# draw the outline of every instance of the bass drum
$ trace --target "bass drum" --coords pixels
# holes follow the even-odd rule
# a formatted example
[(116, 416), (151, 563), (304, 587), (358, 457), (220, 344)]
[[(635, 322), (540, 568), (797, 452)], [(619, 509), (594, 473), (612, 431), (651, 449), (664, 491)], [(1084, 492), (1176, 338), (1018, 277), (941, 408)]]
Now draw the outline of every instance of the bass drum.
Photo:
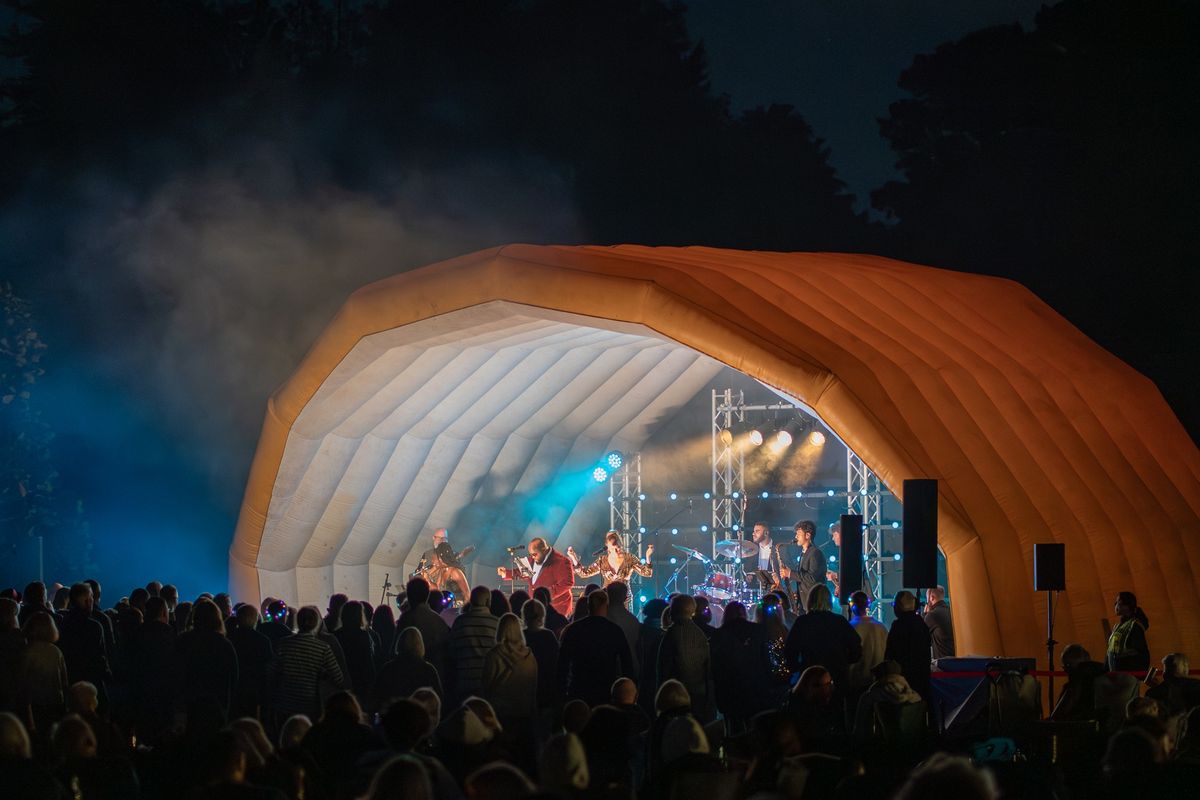
[(706, 576), (706, 582), (696, 588), (696, 594), (702, 595), (708, 598), (710, 602), (714, 601), (722, 603), (726, 603), (737, 598), (737, 594), (734, 579), (725, 573), (713, 572)]

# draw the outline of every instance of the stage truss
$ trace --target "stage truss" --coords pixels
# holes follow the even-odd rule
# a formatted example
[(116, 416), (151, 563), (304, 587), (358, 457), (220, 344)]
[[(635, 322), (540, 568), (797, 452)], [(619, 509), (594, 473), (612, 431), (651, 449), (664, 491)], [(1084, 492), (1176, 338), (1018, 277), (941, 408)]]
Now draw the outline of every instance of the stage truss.
[[(728, 389), (711, 391), (711, 449), (712, 457), (711, 508), (712, 554), (716, 555), (716, 542), (723, 539), (736, 538), (745, 525), (744, 453), (735, 446), (734, 428), (745, 424), (747, 412), (791, 412), (811, 416), (805, 407), (789, 403), (746, 404), (743, 391)], [(882, 508), (883, 496), (887, 493), (881, 481), (853, 451), (847, 448), (846, 487), (847, 514), (862, 515), (864, 525), (863, 542), (864, 587), (877, 602), (883, 599), (884, 577), (889, 563), (895, 562), (884, 554)], [(882, 603), (874, 602), (871, 613), (878, 618), (882, 618)]]

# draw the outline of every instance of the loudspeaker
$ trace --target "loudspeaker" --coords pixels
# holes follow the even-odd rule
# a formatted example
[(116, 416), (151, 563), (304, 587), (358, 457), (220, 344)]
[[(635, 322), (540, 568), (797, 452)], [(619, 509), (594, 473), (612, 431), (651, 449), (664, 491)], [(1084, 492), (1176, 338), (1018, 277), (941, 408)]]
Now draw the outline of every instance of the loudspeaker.
[(937, 541), (938, 481), (934, 479), (909, 479), (903, 481), (903, 586), (915, 589), (937, 586)]
[(1043, 543), (1034, 545), (1034, 582), (1036, 591), (1062, 591), (1066, 589), (1065, 582), (1065, 544), (1057, 543)]
[(841, 515), (840, 520), (840, 536), (841, 542), (838, 567), (839, 577), (839, 599), (843, 607), (848, 607), (850, 594), (862, 589), (863, 580), (862, 539), (862, 525), (863, 519), (861, 515)]

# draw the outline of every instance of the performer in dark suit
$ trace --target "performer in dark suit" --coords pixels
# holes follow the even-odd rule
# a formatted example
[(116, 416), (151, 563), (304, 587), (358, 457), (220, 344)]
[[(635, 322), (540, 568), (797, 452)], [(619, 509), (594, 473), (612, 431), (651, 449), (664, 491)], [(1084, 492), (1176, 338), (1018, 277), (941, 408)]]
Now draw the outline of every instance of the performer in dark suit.
[[(572, 611), (573, 601), (571, 589), (574, 584), (574, 575), (573, 564), (567, 557), (550, 547), (544, 538), (538, 537), (530, 541), (527, 552), (528, 556), (518, 559), (519, 577), (531, 578), (531, 591), (545, 586), (550, 593), (552, 606), (561, 614), (568, 617)], [(497, 573), (504, 580), (513, 580), (513, 569), (498, 566)]]
[(802, 548), (803, 552), (797, 567), (793, 569), (783, 569), (781, 573), (783, 578), (794, 577), (796, 585), (796, 596), (798, 604), (806, 602), (813, 587), (825, 584), (827, 568), (825, 556), (813, 542), (816, 530), (815, 523), (810, 520), (802, 520), (794, 526), (796, 544)]

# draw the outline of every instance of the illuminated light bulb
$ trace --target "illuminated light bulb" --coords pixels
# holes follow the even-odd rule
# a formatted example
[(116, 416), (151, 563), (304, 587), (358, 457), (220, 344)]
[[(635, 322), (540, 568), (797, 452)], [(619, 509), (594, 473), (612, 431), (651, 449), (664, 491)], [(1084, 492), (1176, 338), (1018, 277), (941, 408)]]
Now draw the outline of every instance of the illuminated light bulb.
[(769, 492), (765, 491), (764, 490), (761, 494), (761, 498), (765, 499), (769, 498)]
[(808, 438), (809, 444), (815, 447), (819, 447), (824, 445), (826, 441), (825, 435), (819, 431), (814, 431), (809, 434)]
[(829, 489), (827, 493), (828, 496), (831, 497), (835, 496), (835, 492), (833, 489)]
[(786, 431), (780, 431), (776, 438), (776, 445), (778, 449), (783, 449), (788, 447), (792, 444), (793, 439), (790, 433)]
[(762, 445), (764, 438), (761, 432), (757, 430), (752, 430), (749, 435), (749, 439), (752, 445), (756, 447)]
[(673, 565), (677, 563), (677, 561), (676, 557), (672, 557), (669, 559), (669, 563)]
[(669, 495), (669, 499), (673, 501), (676, 500), (678, 496), (676, 492), (671, 492)]
[(600, 483), (604, 482), (609, 476), (608, 471), (603, 467), (598, 466), (593, 471), (592, 476), (595, 482)]

